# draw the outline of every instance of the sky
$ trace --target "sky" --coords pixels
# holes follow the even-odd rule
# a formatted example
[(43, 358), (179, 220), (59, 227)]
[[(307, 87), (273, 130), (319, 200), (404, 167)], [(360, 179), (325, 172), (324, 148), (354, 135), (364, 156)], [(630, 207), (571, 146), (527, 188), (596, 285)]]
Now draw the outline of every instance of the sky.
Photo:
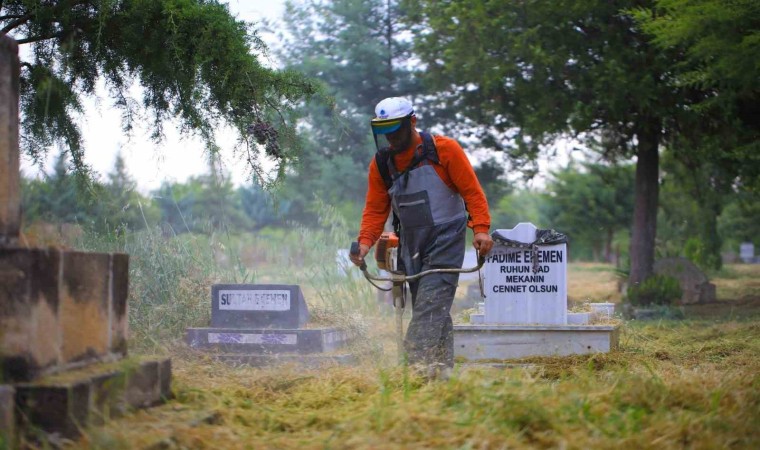
[[(84, 142), (86, 163), (102, 177), (112, 171), (116, 156), (120, 152), (125, 160), (128, 172), (136, 180), (139, 191), (146, 193), (159, 187), (164, 180), (182, 182), (191, 176), (208, 173), (208, 166), (203, 144), (200, 139), (191, 136), (181, 135), (174, 124), (165, 124), (165, 139), (158, 145), (149, 138), (149, 129), (140, 126), (129, 137), (122, 133), (120, 111), (111, 107), (112, 102), (100, 88), (99, 98), (84, 100), (84, 112), (80, 119)], [(229, 0), (228, 4), (231, 12), (243, 21), (256, 22), (265, 18), (274, 20), (280, 18), (284, 9), (285, 0)], [(249, 174), (244, 163), (233, 156), (234, 134), (221, 130), (216, 134), (222, 149), (221, 156), (223, 167), (235, 184), (245, 183)], [(22, 152), (21, 169), (26, 176), (41, 176), (41, 170)], [(44, 163), (44, 171), (49, 173), (55, 159), (60, 152), (58, 148), (51, 148)], [(262, 35), (266, 41), (273, 36)], [(25, 58), (21, 47), (21, 59)]]

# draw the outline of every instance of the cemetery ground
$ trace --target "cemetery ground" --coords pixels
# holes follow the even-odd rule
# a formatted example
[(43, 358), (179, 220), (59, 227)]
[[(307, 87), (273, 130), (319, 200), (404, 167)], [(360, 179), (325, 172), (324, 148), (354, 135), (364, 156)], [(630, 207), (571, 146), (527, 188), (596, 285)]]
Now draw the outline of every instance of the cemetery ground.
[[(247, 237), (174, 235), (158, 229), (107, 239), (86, 238), (75, 243), (80, 248), (130, 252), (130, 353), (172, 356), (174, 398), (162, 406), (134, 412), (85, 431), (80, 441), (63, 443), (66, 448), (98, 449), (249, 448), (640, 448), (760, 448), (760, 274), (760, 265), (730, 265), (710, 278), (717, 286), (718, 302), (683, 308), (684, 319), (623, 323), (619, 349), (608, 354), (511, 360), (507, 364), (459, 365), (450, 380), (427, 383), (396, 364), (392, 310), (377, 302), (373, 290), (354, 267), (342, 274), (335, 266), (334, 249), (346, 245), (346, 230), (339, 224), (324, 232), (301, 230), (266, 232)], [(208, 325), (210, 285), (219, 282), (287, 283), (301, 285), (315, 324), (348, 327), (360, 337), (349, 349), (359, 357), (356, 365), (308, 369), (292, 366), (261, 368), (235, 367), (217, 362), (209, 355), (188, 349), (180, 340), (185, 327)], [(621, 301), (614, 267), (605, 264), (569, 263), (568, 275), (570, 307), (589, 301)], [(465, 285), (457, 293), (458, 316), (466, 315)]]

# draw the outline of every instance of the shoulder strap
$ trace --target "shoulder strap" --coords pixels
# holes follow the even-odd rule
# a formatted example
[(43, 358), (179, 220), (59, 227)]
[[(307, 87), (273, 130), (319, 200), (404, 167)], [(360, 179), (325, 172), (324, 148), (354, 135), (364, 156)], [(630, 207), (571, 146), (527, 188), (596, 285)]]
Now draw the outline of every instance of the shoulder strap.
[(423, 156), (428, 159), (437, 164), (440, 164), (440, 160), (439, 160), (433, 136), (425, 131), (420, 132), (423, 142)]
[(390, 157), (390, 152), (384, 151), (378, 151), (375, 156), (375, 159), (378, 170), (386, 186), (386, 190), (391, 188), (393, 180), (391, 176), (388, 161)]

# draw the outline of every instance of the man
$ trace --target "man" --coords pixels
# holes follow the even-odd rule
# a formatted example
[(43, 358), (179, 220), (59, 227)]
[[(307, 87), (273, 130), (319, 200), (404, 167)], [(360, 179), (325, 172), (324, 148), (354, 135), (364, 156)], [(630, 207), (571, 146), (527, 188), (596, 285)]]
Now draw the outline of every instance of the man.
[[(460, 145), (453, 139), (443, 136), (432, 136), (416, 129), (417, 118), (410, 102), (403, 98), (393, 97), (382, 100), (375, 108), (375, 118), (370, 121), (379, 152), (369, 165), (368, 188), (359, 237), (360, 250), (358, 255), (351, 255), (352, 263), (359, 265), (380, 236), (392, 208), (400, 239), (400, 264), (407, 276), (434, 268), (461, 268), (464, 259), (466, 227), (472, 228), (474, 233), (473, 245), (480, 255), (486, 255), (494, 244), (489, 234), (490, 218), (486, 198), (473, 169)], [(450, 313), (458, 281), (458, 274), (434, 273), (410, 283), (413, 313), (404, 344), (409, 363), (419, 365), (432, 374), (453, 366), (453, 325)], [(378, 135), (389, 144), (382, 147), (378, 142)]]

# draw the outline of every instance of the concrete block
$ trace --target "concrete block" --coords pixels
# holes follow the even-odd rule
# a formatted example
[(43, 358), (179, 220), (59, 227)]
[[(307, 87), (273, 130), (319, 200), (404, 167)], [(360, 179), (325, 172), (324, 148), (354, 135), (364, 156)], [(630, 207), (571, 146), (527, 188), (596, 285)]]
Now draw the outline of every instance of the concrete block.
[(0, 38), (0, 245), (13, 245), (17, 243), (21, 224), (21, 207), (19, 157), (19, 85), (20, 65), (17, 42), (9, 36), (3, 35)]
[(159, 380), (159, 396), (162, 401), (168, 400), (174, 398), (171, 389), (171, 359), (158, 360)]
[(143, 362), (133, 368), (127, 370), (126, 379), (126, 388), (125, 397), (127, 405), (133, 408), (139, 408), (151, 406), (160, 403), (161, 399), (161, 388), (159, 366), (159, 361), (154, 360)]
[(618, 347), (619, 326), (550, 325), (536, 326), (512, 325), (455, 325), (454, 330), (454, 357), (461, 357), (469, 361), (510, 359), (534, 356), (562, 356), (603, 352), (608, 352)]
[(83, 428), (89, 426), (89, 418), (91, 398), (91, 394), (89, 379), (68, 384), (56, 385), (34, 385), (20, 384), (16, 386), (16, 400), (19, 411), (22, 428), (28, 432), (40, 430), (46, 433), (58, 433), (64, 437), (77, 437)]
[(0, 449), (8, 449), (15, 448), (15, 433), (16, 429), (15, 420), (15, 389), (10, 385), (0, 385)]
[(567, 320), (568, 324), (573, 325), (583, 325), (588, 324), (591, 318), (592, 313), (588, 312), (567, 312)]
[(94, 425), (99, 425), (110, 419), (121, 417), (127, 409), (127, 405), (125, 400), (126, 384), (126, 376), (124, 372), (118, 371), (113, 371), (94, 376), (91, 380), (91, 423)]
[(107, 353), (110, 348), (110, 324), (109, 320), (110, 292), (111, 255), (101, 253), (63, 252), (63, 275), (60, 308), (60, 318), (63, 341), (61, 355), (63, 363), (87, 360)]
[(289, 329), (302, 328), (308, 320), (308, 309), (301, 290), (297, 285), (255, 284), (217, 284), (212, 286), (212, 312), (211, 327), (217, 327), (250, 329), (254, 328), (272, 328)]
[(470, 323), (473, 324), (483, 324), (485, 321), (485, 315), (481, 313), (477, 313), (473, 314), (470, 314)]
[(345, 331), (334, 328), (290, 329), (249, 329), (243, 330), (232, 328), (188, 328), (186, 332), (186, 341), (192, 348), (213, 349), (233, 353), (265, 354), (274, 353), (322, 353), (336, 350), (347, 344), (349, 337)]
[(20, 382), (32, 380), (46, 369), (56, 365), (60, 361), (61, 339), (59, 332), (59, 286), (61, 263), (61, 251), (49, 249), (0, 248), (0, 379), (11, 382)]
[(111, 307), (110, 317), (111, 323), (111, 328), (110, 351), (116, 354), (127, 355), (128, 321), (129, 268), (129, 254), (113, 253), (112, 258)]

